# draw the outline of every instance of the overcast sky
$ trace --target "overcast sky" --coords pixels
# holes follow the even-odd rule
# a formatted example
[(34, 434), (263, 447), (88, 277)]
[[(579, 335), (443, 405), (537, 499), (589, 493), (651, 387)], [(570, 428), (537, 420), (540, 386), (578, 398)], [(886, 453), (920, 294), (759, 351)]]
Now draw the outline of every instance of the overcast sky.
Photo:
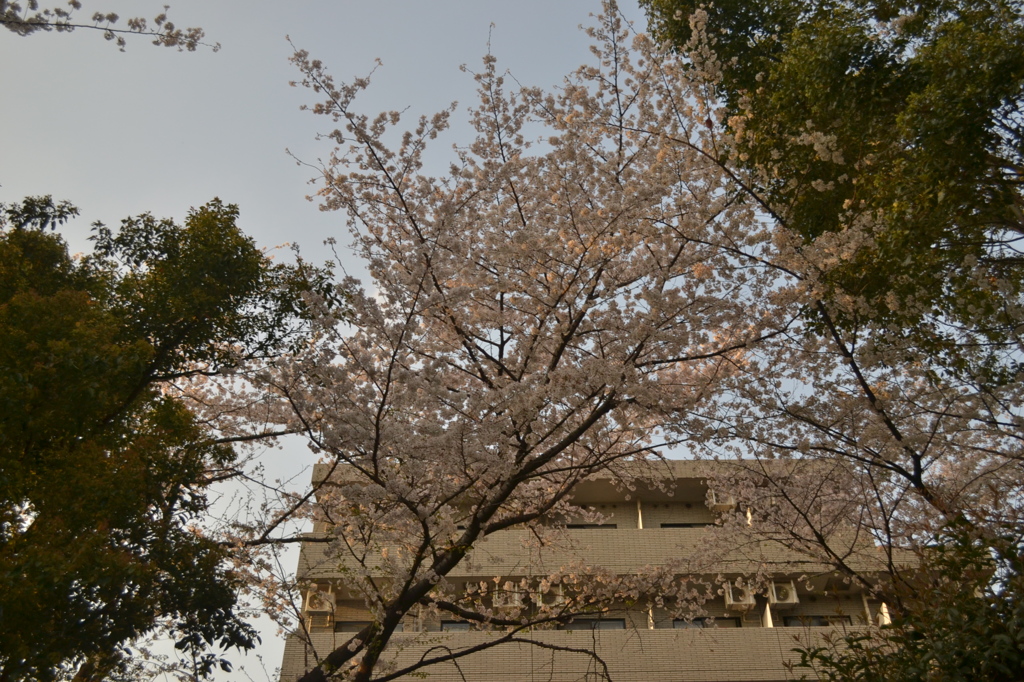
[[(94, 219), (114, 224), (126, 215), (149, 211), (159, 216), (183, 217), (187, 209), (215, 197), (240, 205), (243, 229), (267, 246), (295, 240), (312, 256), (327, 235), (348, 243), (341, 219), (305, 201), (311, 172), (295, 165), (284, 150), (313, 161), (328, 148), (313, 137), (325, 125), (298, 106), (312, 101), (307, 91), (287, 86), (299, 74), (287, 60), (292, 51), (285, 37), (327, 64), (338, 81), (367, 74), (380, 59), (372, 88), (362, 100), (368, 110), (407, 109), (410, 122), (457, 99), (463, 112), (474, 96), (473, 79), (458, 66), (477, 67), (490, 39), (492, 51), (522, 84), (552, 86), (589, 57), (587, 37), (577, 28), (600, 10), (599, 0), (404, 0), (348, 0), (287, 2), (258, 0), (170, 0), (170, 18), (181, 26), (201, 25), (222, 50), (182, 54), (132, 38), (124, 54), (94, 31), (20, 37), (0, 32), (0, 137), (0, 201), (11, 202), (27, 195), (48, 194), (77, 203), (84, 215), (71, 230), (84, 236)], [(112, 8), (124, 17), (159, 13), (162, 1), (85, 0), (82, 16)], [(621, 9), (643, 27), (643, 16), (633, 0), (626, 0)]]
[[(463, 64), (476, 69), (488, 45), (503, 67), (525, 85), (552, 86), (590, 57), (587, 37), (578, 27), (600, 11), (600, 0), (301, 0), (171, 0), (170, 19), (181, 26), (203, 26), (210, 41), (221, 43), (221, 50), (181, 54), (151, 45), (143, 38), (130, 39), (124, 54), (95, 31), (22, 37), (0, 30), (0, 202), (15, 202), (28, 195), (51, 194), (79, 205), (83, 217), (65, 229), (75, 249), (84, 249), (90, 223), (99, 220), (115, 226), (122, 217), (147, 211), (181, 220), (189, 208), (215, 197), (241, 206), (241, 228), (265, 247), (296, 241), (310, 260), (324, 260), (322, 240), (333, 235), (343, 245), (349, 241), (341, 216), (321, 212), (304, 197), (312, 191), (310, 170), (296, 165), (285, 149), (312, 163), (329, 149), (314, 136), (327, 125), (298, 106), (315, 101), (307, 91), (287, 85), (300, 76), (288, 60), (292, 50), (285, 37), (326, 64), (339, 81), (365, 75), (381, 60), (372, 87), (361, 100), (367, 111), (406, 110), (410, 127), (418, 115), (434, 113), (455, 99), (461, 103), (457, 121), (475, 97), (472, 77), (458, 69)], [(151, 19), (165, 4), (160, 0), (84, 0), (81, 19), (98, 10)], [(290, 448), (269, 463), (279, 476), (303, 476), (312, 458), (300, 448)], [(279, 664), (283, 645), (272, 629), (263, 631), (262, 661), (271, 675)], [(634, 0), (622, 0), (620, 10), (642, 30), (646, 23)], [(267, 679), (255, 657), (243, 661), (248, 673), (234, 679)], [(350, 258), (345, 268), (360, 276), (360, 265)]]

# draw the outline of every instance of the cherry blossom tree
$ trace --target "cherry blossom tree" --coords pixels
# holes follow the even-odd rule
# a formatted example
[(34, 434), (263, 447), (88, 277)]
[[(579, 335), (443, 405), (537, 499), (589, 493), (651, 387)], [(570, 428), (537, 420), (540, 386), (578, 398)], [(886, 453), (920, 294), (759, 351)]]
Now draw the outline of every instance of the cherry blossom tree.
[(541, 542), (556, 541), (575, 484), (595, 473), (613, 476), (625, 487), (656, 475), (644, 464), (657, 461), (659, 447), (698, 437), (706, 422), (695, 416), (754, 347), (800, 323), (797, 281), (772, 263), (778, 249), (741, 180), (721, 158), (728, 150), (707, 85), (717, 66), (706, 52), (694, 51), (684, 60), (667, 55), (643, 35), (633, 38), (610, 5), (594, 35), (597, 65), (582, 68), (554, 92), (508, 87), (491, 55), (475, 76), (480, 100), (469, 115), (475, 138), (455, 148), (448, 173), (438, 178), (423, 174), (425, 152), (447, 128), (454, 108), (420, 120), (412, 130), (399, 134), (400, 114), (364, 115), (355, 106), (369, 79), (337, 84), (322, 64), (299, 50), (293, 60), (320, 101), (311, 110), (332, 122), (332, 152), (322, 166), (319, 198), (324, 209), (344, 212), (373, 278), (372, 290), (353, 295), (351, 327), (324, 310), (316, 339), (308, 348), (257, 377), (258, 390), (279, 397), (280, 419), (303, 431), (325, 464), (317, 491), (296, 497), (281, 514), (306, 513), (330, 529), (320, 540), (346, 573), (346, 588), (364, 598), (374, 622), (331, 651), (315, 652), (319, 663), (304, 679), (340, 674), (355, 680), (390, 679), (476, 650), (454, 650), (428, 656), (411, 668), (391, 670), (384, 651), (403, 615), (416, 608), (434, 609), (506, 631), (495, 643), (529, 640), (529, 627), (560, 622), (642, 594), (700, 603), (694, 581), (665, 571), (627, 577), (602, 573), (599, 567), (566, 566), (541, 581), (573, 584), (573, 599), (554, 608), (534, 598), (510, 614), (493, 610), (493, 591), (530, 591), (531, 585), (482, 586), (475, 594), (452, 590), (445, 579), (485, 537), (506, 529), (529, 526)]
[[(1021, 378), (1003, 370), (1020, 363), (1020, 336), (1007, 335), (994, 350), (980, 331), (926, 311), (883, 319), (861, 314), (866, 300), (830, 287), (830, 275), (871, 249), (881, 217), (868, 212), (843, 212), (837, 228), (808, 239), (790, 226), (790, 208), (759, 191), (765, 170), (742, 165), (743, 117), (730, 120), (715, 98), (722, 72), (706, 13), (694, 12), (686, 49), (671, 53), (621, 24), (611, 4), (593, 35), (597, 64), (579, 69), (555, 92), (508, 86), (493, 57), (485, 58), (470, 122), (476, 136), (454, 148), (447, 174), (426, 176), (424, 156), (446, 132), (454, 107), (399, 133), (400, 114), (363, 115), (355, 101), (370, 79), (338, 84), (321, 63), (300, 50), (293, 60), (320, 101), (310, 109), (330, 121), (331, 153), (318, 168), (321, 206), (344, 214), (373, 279), (369, 292), (350, 281), (352, 317), (342, 320), (323, 307), (312, 344), (254, 377), (251, 407), (305, 435), (324, 463), (318, 483), (236, 537), (240, 559), (260, 565), (255, 552), (276, 542), (287, 518), (311, 517), (328, 530), (315, 538), (346, 572), (346, 588), (365, 599), (373, 622), (330, 651), (315, 651), (318, 665), (303, 678), (391, 679), (479, 649), (437, 651), (410, 668), (394, 669), (385, 651), (403, 615), (416, 608), (443, 612), (505, 632), (489, 644), (530, 641), (528, 629), (603, 610), (624, 599), (657, 598), (698, 607), (707, 590), (680, 566), (623, 578), (583, 564), (565, 565), (537, 582), (457, 589), (447, 578), (481, 540), (504, 529), (527, 527), (541, 544), (558, 542), (574, 486), (589, 475), (609, 475), (625, 487), (656, 484), (660, 449), (683, 444), (694, 454), (734, 460), (709, 470), (711, 485), (740, 503), (715, 532), (720, 540), (758, 533), (834, 568), (845, 579), (885, 589), (876, 578), (852, 567), (870, 548), (879, 570), (897, 578), (913, 552), (956, 517), (990, 529), (1020, 523)], [(957, 364), (897, 328), (909, 316), (940, 327), (964, 362)], [(822, 165), (844, 163), (831, 137), (811, 130), (784, 143), (812, 149)], [(986, 275), (983, 264), (974, 273), (987, 290), (1001, 293), (1008, 318), (1021, 319), (1019, 295)], [(555, 607), (529, 595), (554, 582), (572, 585), (572, 599)], [(494, 610), (494, 591), (525, 595), (516, 611)], [(286, 607), (290, 592), (268, 583), (268, 605)], [(1000, 372), (985, 371), (996, 353)], [(892, 306), (920, 305), (904, 298)]]

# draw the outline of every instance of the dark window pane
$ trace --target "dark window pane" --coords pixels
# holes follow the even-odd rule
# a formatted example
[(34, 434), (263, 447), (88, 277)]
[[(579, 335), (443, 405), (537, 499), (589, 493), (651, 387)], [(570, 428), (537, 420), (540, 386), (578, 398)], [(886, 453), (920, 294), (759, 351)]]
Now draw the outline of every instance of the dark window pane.
[(847, 625), (851, 624), (851, 620), (849, 616), (839, 615), (806, 615), (802, 616), (785, 616), (783, 620), (785, 626), (800, 627), (818, 627), (842, 625)]
[(561, 627), (560, 629), (573, 630), (584, 630), (588, 629), (595, 630), (625, 630), (625, 619), (604, 619), (576, 618), (569, 624)]
[(470, 627), (470, 623), (463, 621), (441, 621), (441, 630), (444, 632), (458, 632), (469, 631)]
[(691, 620), (679, 619), (673, 620), (673, 629), (694, 629), (703, 628), (705, 619), (703, 618), (695, 618)]

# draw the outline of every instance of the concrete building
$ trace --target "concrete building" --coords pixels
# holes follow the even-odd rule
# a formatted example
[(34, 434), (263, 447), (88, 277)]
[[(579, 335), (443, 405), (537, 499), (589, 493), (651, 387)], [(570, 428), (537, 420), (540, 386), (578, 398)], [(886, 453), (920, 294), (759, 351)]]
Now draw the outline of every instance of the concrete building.
[[(513, 681), (532, 680), (551, 682), (609, 679), (616, 682), (759, 681), (793, 679), (786, 662), (796, 660), (794, 635), (817, 638), (835, 628), (854, 628), (884, 618), (884, 606), (857, 587), (843, 581), (826, 566), (799, 555), (771, 541), (757, 540), (726, 548), (706, 574), (727, 578), (721, 593), (704, 605), (705, 614), (691, 619), (665, 609), (635, 604), (583, 617), (553, 629), (532, 630), (528, 637), (542, 646), (510, 642), (458, 660), (458, 667), (447, 662), (424, 670), (427, 680)], [(696, 552), (716, 517), (708, 502), (708, 488), (700, 476), (702, 462), (672, 461), (673, 493), (641, 488), (627, 495), (606, 479), (588, 479), (575, 490), (574, 503), (597, 509), (605, 519), (599, 524), (566, 522), (569, 547), (540, 547), (530, 543), (528, 530), (507, 530), (478, 543), (467, 562), (449, 576), (451, 581), (513, 581), (544, 575), (578, 558), (623, 576), (647, 566), (661, 566)], [(321, 596), (304, 600), (304, 615), (314, 650), (321, 655), (337, 647), (368, 623), (369, 614), (363, 602), (348, 598), (338, 560), (328, 558), (322, 543), (303, 545), (297, 574)], [(479, 645), (499, 637), (502, 629), (481, 630), (464, 621), (409, 613), (392, 642), (397, 665), (409, 664), (436, 646), (457, 649)], [(291, 682), (316, 663), (313, 651), (295, 636), (287, 644), (281, 675), (282, 682)], [(768, 568), (772, 579), (758, 592), (735, 587), (735, 579)], [(867, 547), (860, 558), (851, 559), (858, 571), (877, 570), (878, 555)], [(607, 666), (608, 676), (591, 655), (554, 650), (548, 646), (595, 651)], [(730, 498), (711, 501), (720, 511), (736, 506)], [(544, 600), (559, 599), (559, 587), (554, 585)]]

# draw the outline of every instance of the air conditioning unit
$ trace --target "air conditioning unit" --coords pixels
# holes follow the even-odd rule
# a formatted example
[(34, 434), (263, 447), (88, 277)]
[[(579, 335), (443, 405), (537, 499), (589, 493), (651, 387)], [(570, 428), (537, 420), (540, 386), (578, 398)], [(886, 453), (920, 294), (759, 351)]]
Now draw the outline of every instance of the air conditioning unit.
[(330, 593), (312, 589), (307, 591), (305, 599), (304, 611), (308, 614), (330, 614), (334, 612), (336, 608), (336, 604), (334, 595)]
[(770, 604), (777, 606), (785, 606), (798, 604), (799, 600), (794, 582), (790, 581), (787, 582), (773, 582), (769, 587), (768, 595)]
[(724, 585), (725, 604), (727, 609), (739, 611), (746, 611), (751, 609), (756, 605), (754, 594), (750, 587), (738, 587), (727, 581)]
[(726, 512), (736, 508), (736, 501), (733, 495), (718, 492), (711, 490), (709, 494), (708, 506), (712, 511), (719, 512)]

